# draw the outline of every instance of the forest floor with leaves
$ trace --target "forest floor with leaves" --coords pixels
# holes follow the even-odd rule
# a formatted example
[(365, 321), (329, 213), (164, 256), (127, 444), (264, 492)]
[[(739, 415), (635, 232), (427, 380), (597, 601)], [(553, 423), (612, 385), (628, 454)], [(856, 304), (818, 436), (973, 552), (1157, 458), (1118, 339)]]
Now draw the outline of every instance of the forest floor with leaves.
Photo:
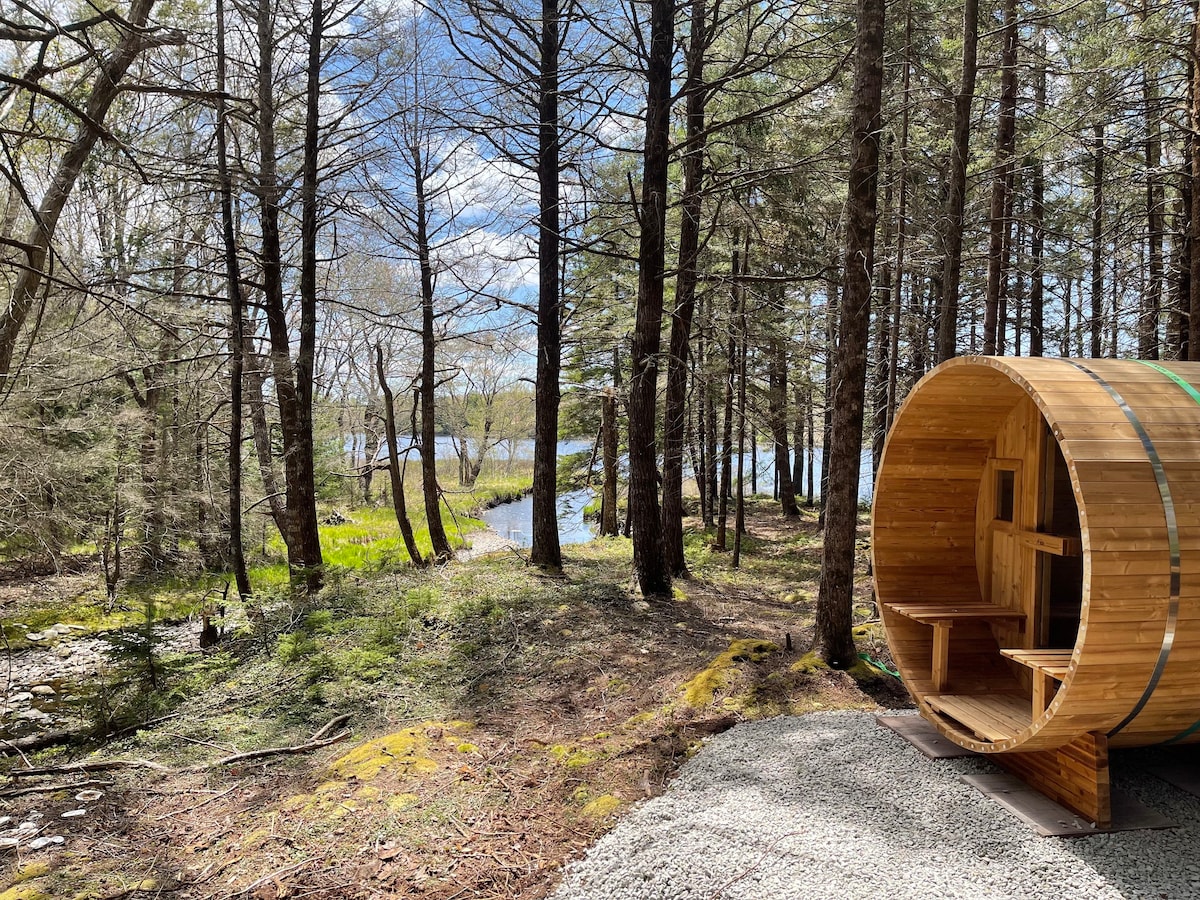
[[(658, 793), (705, 738), (746, 719), (827, 709), (904, 705), (906, 695), (898, 682), (864, 662), (849, 673), (828, 670), (809, 652), (821, 544), (813, 510), (786, 521), (773, 503), (751, 502), (742, 565), (737, 571), (692, 519), (686, 545), (692, 578), (680, 581), (671, 601), (644, 602), (634, 592), (629, 541), (611, 538), (566, 548), (563, 576), (544, 576), (508, 550), (431, 571), (337, 572), (308, 610), (277, 610), (266, 633), (230, 636), (213, 653), (172, 654), (158, 661), (157, 686), (149, 689), (135, 672), (109, 673), (164, 720), (99, 745), (8, 757), (0, 784), (0, 833), (16, 835), (16, 848), (0, 849), (0, 900), (161, 896), (188, 898), (540, 898), (552, 891), (563, 866), (608, 830), (631, 804)], [(887, 661), (865, 579), (855, 613), (860, 650)], [(254, 757), (243, 754), (281, 747), (300, 751)], [(63, 840), (30, 850), (32, 835)]]

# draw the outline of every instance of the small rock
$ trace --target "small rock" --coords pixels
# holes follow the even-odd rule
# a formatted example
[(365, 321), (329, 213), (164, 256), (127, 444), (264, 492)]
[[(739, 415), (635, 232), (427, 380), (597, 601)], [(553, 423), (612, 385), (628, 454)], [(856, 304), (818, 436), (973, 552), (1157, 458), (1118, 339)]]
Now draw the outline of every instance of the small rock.
[(60, 644), (55, 648), (54, 652), (57, 657), (61, 659), (66, 659), (72, 655), (72, 650), (68, 644)]
[(57, 691), (52, 687), (44, 684), (33, 686), (30, 690), (33, 695), (42, 696), (57, 696)]
[(32, 697), (31, 693), (22, 691), (12, 695), (8, 699), (11, 704), (28, 702)]
[(14, 837), (0, 837), (0, 850), (16, 848), (19, 844), (19, 839)]
[(29, 843), (28, 847), (32, 850), (39, 850), (51, 845), (61, 845), (65, 843), (65, 837), (55, 835), (37, 838)]
[(26, 834), (36, 832), (38, 827), (34, 821), (26, 821), (19, 824), (16, 831), (20, 834)]
[(61, 818), (65, 819), (79, 817), (86, 815), (87, 810), (83, 808), (66, 811), (61, 814)]
[(62, 623), (56, 623), (52, 628), (47, 630), (53, 632), (58, 635), (62, 635), (69, 634), (72, 630), (70, 626)]
[(35, 642), (40, 641), (45, 639), (45, 634), (38, 632), (28, 633), (25, 636), (27, 641)]

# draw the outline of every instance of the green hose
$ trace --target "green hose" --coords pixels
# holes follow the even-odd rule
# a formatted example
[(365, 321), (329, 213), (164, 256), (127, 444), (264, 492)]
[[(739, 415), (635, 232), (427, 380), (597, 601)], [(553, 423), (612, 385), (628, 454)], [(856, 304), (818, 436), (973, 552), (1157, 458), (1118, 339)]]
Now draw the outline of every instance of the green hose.
[(865, 653), (860, 652), (857, 656), (870, 666), (896, 678), (901, 679), (900, 673), (889, 668), (883, 663), (873, 658)]

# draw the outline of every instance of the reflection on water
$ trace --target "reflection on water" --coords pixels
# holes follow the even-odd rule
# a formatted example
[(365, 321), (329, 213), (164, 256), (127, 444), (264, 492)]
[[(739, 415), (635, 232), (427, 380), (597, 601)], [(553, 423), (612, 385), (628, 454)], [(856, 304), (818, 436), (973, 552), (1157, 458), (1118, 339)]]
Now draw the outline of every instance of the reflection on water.
[[(532, 495), (527, 495), (519, 500), (499, 505), (483, 512), (482, 518), (489, 526), (503, 537), (513, 540), (518, 546), (526, 548), (532, 546)], [(559, 494), (557, 504), (560, 544), (586, 543), (595, 537), (594, 525), (584, 519), (583, 510), (593, 500), (594, 492), (590, 490), (579, 490)]]

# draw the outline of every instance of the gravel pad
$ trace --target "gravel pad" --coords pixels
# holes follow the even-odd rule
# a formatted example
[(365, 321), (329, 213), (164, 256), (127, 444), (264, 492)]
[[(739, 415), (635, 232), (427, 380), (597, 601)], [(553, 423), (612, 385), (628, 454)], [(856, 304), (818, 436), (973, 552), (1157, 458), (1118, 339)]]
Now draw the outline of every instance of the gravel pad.
[(852, 711), (781, 718), (742, 725), (715, 737), (686, 765), (665, 794), (635, 808), (581, 860), (570, 866), (554, 900), (621, 900), (837, 898), (972, 898), (1149, 898), (1171, 900), (1200, 897), (1200, 801), (1147, 774), (1146, 765), (1162, 759), (1160, 751), (1114, 752), (1111, 771), (1115, 785), (1180, 824), (1170, 830), (1129, 832), (1064, 839), (1039, 837), (1011, 814), (959, 780), (959, 775), (997, 771), (981, 759), (928, 760), (891, 730), (876, 725), (873, 713)]

